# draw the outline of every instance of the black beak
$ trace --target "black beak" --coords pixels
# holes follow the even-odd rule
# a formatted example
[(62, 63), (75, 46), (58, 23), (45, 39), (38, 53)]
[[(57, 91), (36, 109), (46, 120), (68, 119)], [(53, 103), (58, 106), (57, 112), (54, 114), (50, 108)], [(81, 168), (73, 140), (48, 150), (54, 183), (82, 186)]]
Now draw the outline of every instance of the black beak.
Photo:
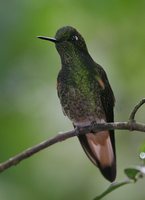
[(59, 41), (56, 40), (56, 38), (53, 38), (44, 36), (37, 36), (37, 38), (50, 41), (55, 43)]

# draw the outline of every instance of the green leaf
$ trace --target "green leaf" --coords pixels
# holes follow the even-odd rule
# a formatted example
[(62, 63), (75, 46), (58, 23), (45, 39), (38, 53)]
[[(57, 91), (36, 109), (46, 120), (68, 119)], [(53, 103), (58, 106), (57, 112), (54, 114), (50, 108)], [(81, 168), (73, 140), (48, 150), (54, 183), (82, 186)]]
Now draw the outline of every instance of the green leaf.
[(124, 169), (125, 174), (126, 174), (129, 179), (134, 180), (135, 183), (138, 179), (143, 177), (143, 174), (145, 174), (145, 167), (143, 166), (134, 166), (136, 167), (128, 168)]
[(127, 184), (135, 182), (140, 178), (142, 178), (145, 173), (145, 166), (134, 166), (136, 167), (128, 168), (124, 169), (124, 171), (128, 178), (127, 180), (117, 183), (118, 182), (113, 183), (100, 195), (94, 198), (94, 200), (99, 200), (101, 199), (108, 194), (120, 187)]
[(116, 183), (118, 182), (113, 183), (100, 195), (94, 198), (94, 200), (100, 200), (101, 199), (108, 194), (118, 188), (122, 186), (133, 182), (131, 181), (129, 179), (121, 182)]
[(140, 170), (139, 170), (135, 168), (127, 168), (125, 169), (124, 170), (124, 171), (128, 178), (134, 180), (135, 182), (138, 178), (138, 177), (140, 174), (141, 173)]

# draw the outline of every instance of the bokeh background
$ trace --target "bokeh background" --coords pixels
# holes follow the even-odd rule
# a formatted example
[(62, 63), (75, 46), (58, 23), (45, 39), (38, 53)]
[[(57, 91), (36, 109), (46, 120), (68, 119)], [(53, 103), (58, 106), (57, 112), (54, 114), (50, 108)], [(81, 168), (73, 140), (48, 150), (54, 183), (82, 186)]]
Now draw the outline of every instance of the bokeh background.
[[(76, 27), (81, 33), (85, 39), (90, 53), (97, 62), (103, 66), (107, 73), (116, 97), (115, 117), (116, 121), (124, 121), (128, 120), (129, 114), (133, 107), (141, 98), (145, 97), (145, 1), (127, 0), (112, 0), (108, 1), (102, 0), (40, 0), (19, 0), (7, 1), (1, 0), (0, 3), (0, 139), (0, 160), (1, 162), (29, 147), (57, 134), (59, 132), (66, 131), (72, 129), (71, 122), (63, 115), (56, 91), (56, 80), (58, 72), (60, 68), (60, 60), (53, 44), (37, 39), (36, 36), (41, 35), (54, 36), (57, 29), (65, 25), (70, 25)], [(93, 166), (84, 153), (77, 139), (73, 138), (53, 146), (24, 161), (15, 167), (11, 168), (0, 175), (0, 199), (3, 200), (42, 200), (46, 199), (57, 200), (81, 200), (79, 199), (87, 200), (91, 199), (102, 192), (109, 184), (101, 175), (99, 171)], [(145, 141), (145, 135), (138, 132), (130, 133), (127, 131), (116, 131), (117, 163), (117, 171), (118, 169), (117, 181), (124, 180), (125, 176), (123, 172), (123, 168), (142, 163), (139, 157), (139, 146)], [(134, 184), (125, 186), (106, 196), (103, 200), (121, 200), (123, 199), (132, 200), (136, 199), (141, 200), (145, 198), (145, 178)], [(141, 122), (145, 122), (145, 109), (143, 106), (135, 117)]]

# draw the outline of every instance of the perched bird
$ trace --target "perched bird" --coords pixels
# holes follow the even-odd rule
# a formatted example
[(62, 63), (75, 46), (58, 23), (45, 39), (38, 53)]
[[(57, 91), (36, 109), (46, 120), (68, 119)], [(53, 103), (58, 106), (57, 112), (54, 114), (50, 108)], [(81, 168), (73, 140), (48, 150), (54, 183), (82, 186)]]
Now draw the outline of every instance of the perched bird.
[[(93, 60), (88, 51), (85, 41), (78, 31), (74, 28), (70, 26), (66, 26), (59, 29), (56, 33), (55, 38), (53, 38), (42, 36), (38, 36), (38, 38), (50, 41), (54, 43), (59, 54), (61, 59), (61, 69), (58, 75), (57, 82), (57, 87), (58, 95), (64, 113), (72, 122), (75, 127), (81, 127), (91, 125), (95, 123), (114, 122), (114, 116), (113, 109), (115, 100), (113, 92), (110, 85), (106, 74), (102, 67)], [(98, 167), (105, 178), (111, 182), (115, 180), (116, 174), (116, 158), (115, 147), (114, 130), (105, 130), (94, 133), (91, 132), (85, 135), (78, 136), (80, 142), (85, 152), (91, 161)]]

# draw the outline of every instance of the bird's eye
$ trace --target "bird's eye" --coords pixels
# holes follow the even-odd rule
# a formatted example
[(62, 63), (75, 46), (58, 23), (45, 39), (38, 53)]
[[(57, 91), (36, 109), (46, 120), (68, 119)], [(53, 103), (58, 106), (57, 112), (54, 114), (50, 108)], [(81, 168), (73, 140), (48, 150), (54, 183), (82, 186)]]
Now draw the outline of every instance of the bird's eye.
[(78, 36), (74, 35), (73, 37), (72, 35), (72, 41), (78, 41), (79, 37), (78, 39)]

